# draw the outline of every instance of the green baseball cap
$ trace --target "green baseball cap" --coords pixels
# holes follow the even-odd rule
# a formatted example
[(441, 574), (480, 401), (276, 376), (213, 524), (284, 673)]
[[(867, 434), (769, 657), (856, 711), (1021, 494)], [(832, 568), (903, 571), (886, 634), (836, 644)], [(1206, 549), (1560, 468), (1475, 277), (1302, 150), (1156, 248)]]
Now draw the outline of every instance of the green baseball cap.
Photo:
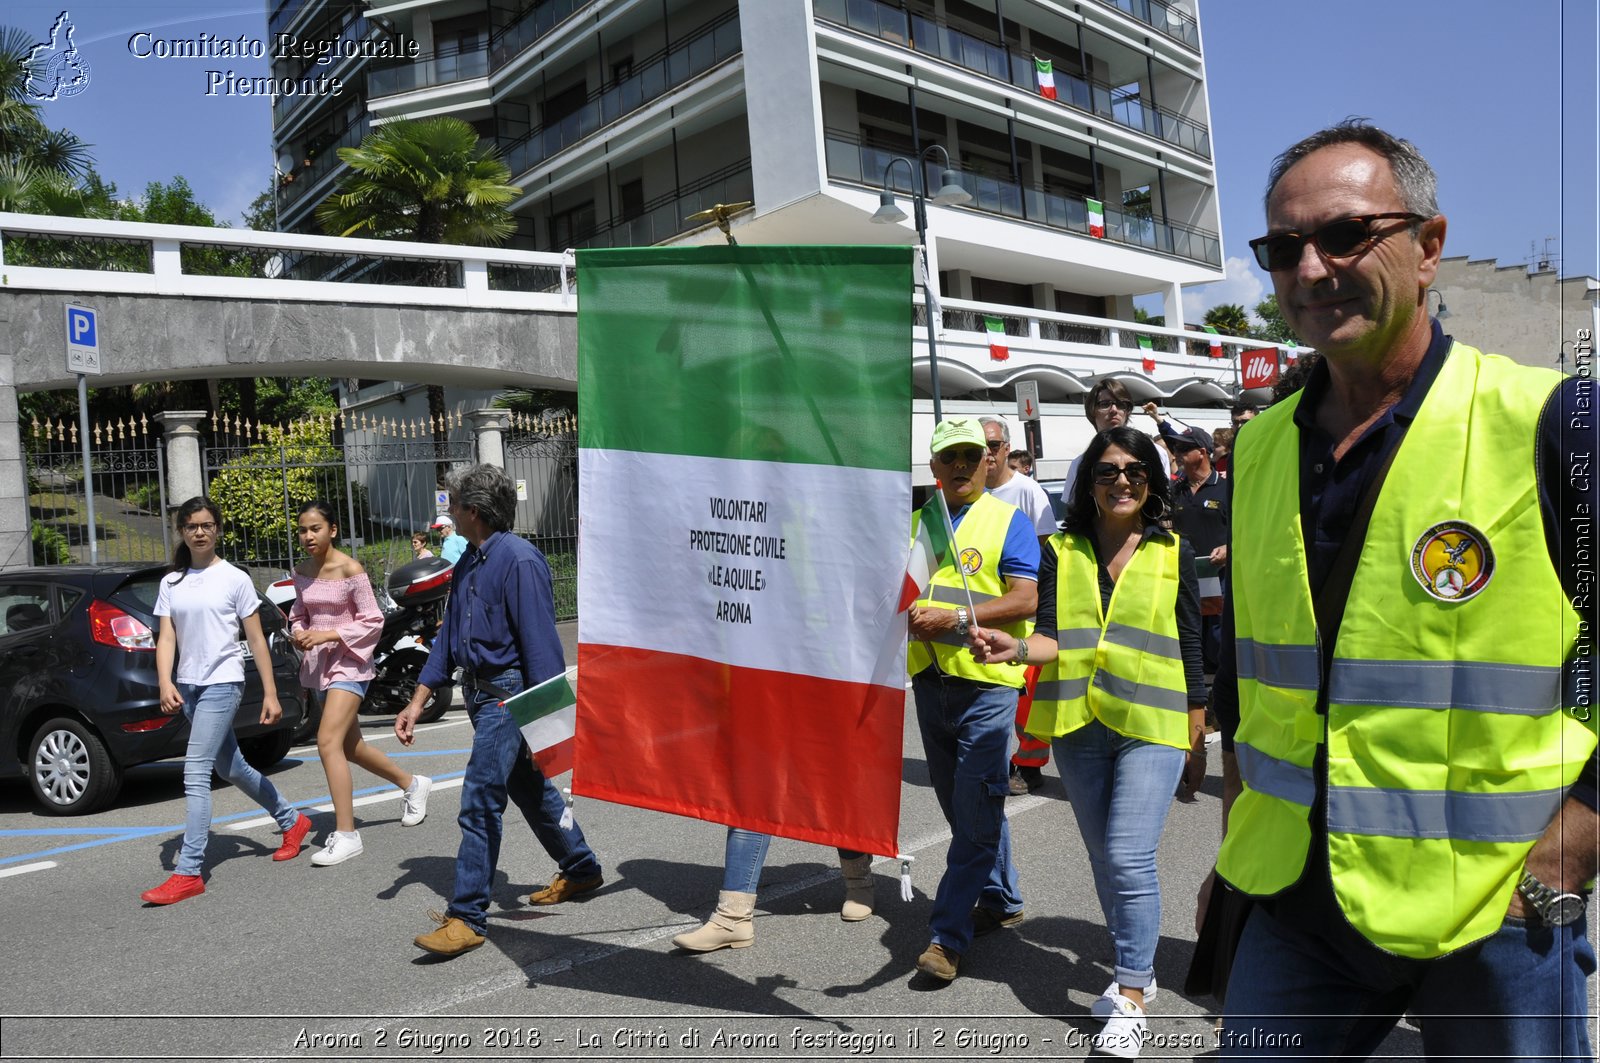
[(987, 447), (987, 439), (979, 420), (967, 418), (953, 418), (939, 422), (934, 429), (930, 443), (930, 454), (936, 454), (950, 447), (960, 445), (974, 445), (980, 447)]

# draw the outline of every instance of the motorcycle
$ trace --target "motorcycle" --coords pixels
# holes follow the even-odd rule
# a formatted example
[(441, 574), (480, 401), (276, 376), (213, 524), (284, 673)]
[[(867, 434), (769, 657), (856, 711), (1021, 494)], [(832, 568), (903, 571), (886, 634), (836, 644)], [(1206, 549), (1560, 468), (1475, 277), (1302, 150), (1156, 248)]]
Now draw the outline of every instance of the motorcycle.
[[(443, 607), (449, 593), (454, 567), (442, 558), (430, 556), (398, 567), (390, 574), (383, 589), (387, 600), (383, 626), (373, 657), (375, 672), (359, 711), (361, 715), (393, 715), (404, 709), (410, 700), (443, 618)], [(454, 686), (445, 684), (433, 690), (417, 722), (426, 724), (440, 719), (451, 706)], [(295, 601), (293, 580), (286, 578), (271, 584), (266, 597), (287, 616)], [(320, 698), (314, 712), (307, 715), (320, 719)], [(315, 733), (314, 721), (308, 732)]]

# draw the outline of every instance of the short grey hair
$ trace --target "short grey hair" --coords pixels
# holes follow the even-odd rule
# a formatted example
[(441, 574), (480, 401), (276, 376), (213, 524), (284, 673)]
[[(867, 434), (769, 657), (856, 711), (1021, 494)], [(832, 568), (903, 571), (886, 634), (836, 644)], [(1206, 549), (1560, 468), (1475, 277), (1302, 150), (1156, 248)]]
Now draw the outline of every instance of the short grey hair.
[(510, 531), (514, 525), (517, 497), (515, 484), (501, 468), (487, 463), (480, 463), (469, 467), (454, 469), (444, 479), (444, 485), (458, 506), (473, 508), (480, 519), (493, 531)]
[(1438, 215), (1436, 174), (1417, 148), (1409, 141), (1395, 137), (1362, 117), (1350, 117), (1337, 124), (1314, 133), (1292, 146), (1275, 159), (1269, 172), (1264, 204), (1270, 208), (1270, 198), (1276, 186), (1289, 169), (1320, 148), (1344, 144), (1356, 144), (1367, 148), (1387, 160), (1395, 178), (1405, 211), (1430, 219)]
[(984, 415), (978, 418), (980, 425), (986, 425), (993, 424), (999, 426), (1003, 441), (1009, 444), (1010, 440), (1009, 429), (1007, 423), (1001, 417)]

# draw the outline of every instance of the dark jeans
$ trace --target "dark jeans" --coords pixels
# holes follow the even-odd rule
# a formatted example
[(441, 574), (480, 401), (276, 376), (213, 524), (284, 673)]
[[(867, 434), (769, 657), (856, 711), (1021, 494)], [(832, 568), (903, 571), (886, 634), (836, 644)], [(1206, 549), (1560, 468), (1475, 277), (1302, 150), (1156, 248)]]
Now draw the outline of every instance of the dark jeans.
[[(457, 857), (455, 891), (446, 914), (463, 920), (481, 934), (485, 931), (490, 886), (498, 861), (502, 835), (502, 817), (509, 797), (521, 810), (544, 849), (557, 862), (560, 872), (569, 878), (587, 878), (601, 873), (600, 865), (576, 823), (568, 830), (558, 825), (566, 804), (560, 792), (535, 766), (515, 720), (494, 695), (473, 691), (469, 693), (469, 713), (474, 729), (473, 744), (465, 774), (458, 820), (462, 835)], [(513, 694), (523, 689), (521, 674), (514, 670), (483, 679)]]

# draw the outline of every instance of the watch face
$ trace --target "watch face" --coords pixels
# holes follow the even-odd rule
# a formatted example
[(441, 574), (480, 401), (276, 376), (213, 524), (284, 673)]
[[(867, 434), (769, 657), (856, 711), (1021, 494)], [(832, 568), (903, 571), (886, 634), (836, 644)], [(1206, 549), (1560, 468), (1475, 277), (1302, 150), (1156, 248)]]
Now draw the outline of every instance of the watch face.
[(1551, 902), (1544, 916), (1544, 921), (1551, 926), (1566, 926), (1576, 921), (1584, 912), (1585, 902), (1581, 896), (1573, 894), (1562, 894)]

